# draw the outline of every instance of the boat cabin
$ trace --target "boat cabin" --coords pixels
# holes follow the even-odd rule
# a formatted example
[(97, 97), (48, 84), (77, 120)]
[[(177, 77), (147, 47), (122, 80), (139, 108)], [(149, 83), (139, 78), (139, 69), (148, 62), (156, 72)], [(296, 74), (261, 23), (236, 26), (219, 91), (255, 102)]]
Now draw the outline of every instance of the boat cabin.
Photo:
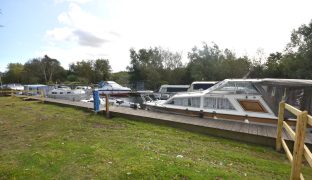
[(312, 80), (269, 79), (226, 79), (203, 91), (181, 93), (177, 94), (165, 101), (149, 103), (150, 107), (160, 108), (165, 111), (191, 114), (195, 114), (199, 112), (209, 117), (213, 117), (217, 114), (224, 119), (238, 119), (243, 120), (256, 118), (261, 120), (258, 122), (264, 122), (268, 119), (272, 120), (272, 119), (276, 120), (277, 118), (278, 105), (280, 101), (284, 100), (288, 103), (300, 109), (308, 110), (311, 114), (312, 108), (311, 102), (312, 100)]

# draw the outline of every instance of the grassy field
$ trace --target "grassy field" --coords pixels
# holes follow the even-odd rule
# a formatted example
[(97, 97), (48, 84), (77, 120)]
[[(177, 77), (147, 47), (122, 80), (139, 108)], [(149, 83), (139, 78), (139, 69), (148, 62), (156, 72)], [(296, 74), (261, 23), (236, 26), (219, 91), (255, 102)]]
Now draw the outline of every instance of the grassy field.
[[(0, 97), (0, 179), (115, 179), (288, 179), (290, 174), (290, 166), (285, 154), (280, 154), (269, 148), (232, 141), (189, 132), (173, 128), (128, 120), (119, 118), (106, 119), (102, 116), (71, 108), (28, 101), (22, 101), (17, 98), (9, 98)], [(312, 179), (312, 170), (304, 168), (305, 179)]]

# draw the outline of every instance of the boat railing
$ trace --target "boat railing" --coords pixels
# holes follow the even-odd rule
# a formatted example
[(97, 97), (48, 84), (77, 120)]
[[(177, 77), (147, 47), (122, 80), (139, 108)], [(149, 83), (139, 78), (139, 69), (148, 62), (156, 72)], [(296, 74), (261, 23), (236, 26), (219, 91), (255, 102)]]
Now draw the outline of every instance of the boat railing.
[[(276, 149), (277, 151), (281, 151), (283, 148), (291, 164), (291, 175), (290, 179), (304, 179), (301, 171), (303, 156), (305, 157), (310, 167), (312, 168), (312, 154), (308, 147), (305, 144), (305, 135), (307, 130), (307, 126), (312, 126), (312, 116), (308, 115), (307, 111), (302, 111), (282, 101), (279, 103), (278, 120), (277, 128)], [(285, 110), (286, 110), (293, 114), (297, 117), (296, 120), (296, 127), (295, 132), (284, 120), (284, 116)], [(286, 142), (282, 135), (283, 127), (294, 142), (293, 152), (292, 153), (288, 147)]]

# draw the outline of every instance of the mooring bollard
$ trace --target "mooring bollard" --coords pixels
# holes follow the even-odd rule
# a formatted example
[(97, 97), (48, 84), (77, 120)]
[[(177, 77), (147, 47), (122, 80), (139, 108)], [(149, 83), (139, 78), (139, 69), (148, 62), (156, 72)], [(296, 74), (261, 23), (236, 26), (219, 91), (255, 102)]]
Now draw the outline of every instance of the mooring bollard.
[(99, 111), (100, 104), (99, 93), (97, 90), (94, 90), (93, 93), (93, 97), (94, 103), (93, 101), (94, 105), (94, 111), (96, 115)]

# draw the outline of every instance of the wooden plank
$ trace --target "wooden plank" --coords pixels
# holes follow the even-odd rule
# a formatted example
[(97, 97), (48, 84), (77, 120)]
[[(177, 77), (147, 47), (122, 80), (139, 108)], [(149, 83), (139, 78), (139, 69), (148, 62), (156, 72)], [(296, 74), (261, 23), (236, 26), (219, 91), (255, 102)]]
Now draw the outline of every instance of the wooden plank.
[(258, 135), (263, 136), (269, 137), (268, 136), (267, 132), (264, 126), (260, 126), (257, 128), (258, 132), (257, 131)]
[(307, 161), (310, 166), (311, 168), (312, 166), (312, 153), (311, 152), (305, 144), (304, 147), (304, 155)]
[(243, 124), (241, 122), (238, 122), (234, 123), (234, 124), (231, 129), (231, 131), (234, 131), (239, 132), (241, 128), (241, 124)]
[(285, 102), (280, 102), (279, 104), (278, 119), (277, 129), (276, 144), (276, 150), (279, 151), (281, 150), (281, 143), (282, 135), (282, 131), (284, 116)]
[(274, 137), (273, 138), (277, 137), (277, 131), (275, 127), (272, 127), (268, 126), (267, 128), (266, 126), (268, 136), (270, 137)]
[(249, 134), (253, 134), (257, 135), (257, 125), (253, 124), (249, 124), (249, 129), (248, 130)]
[(219, 128), (219, 127), (221, 123), (219, 120), (209, 119), (208, 119), (207, 123), (209, 127), (215, 128)]
[(293, 157), (284, 139), (281, 139), (282, 146), (286, 153), (287, 158), (288, 158), (291, 163), (293, 162)]
[(295, 133), (291, 128), (286, 122), (283, 122), (283, 126), (292, 139), (295, 140)]
[(304, 141), (306, 132), (307, 118), (307, 111), (304, 111), (298, 115), (297, 120), (295, 139), (293, 155), (293, 161), (291, 171), (291, 179), (299, 179), (302, 165), (302, 160), (304, 149)]
[(241, 126), (240, 132), (247, 133), (248, 133), (249, 128), (249, 124), (245, 123), (242, 123), (242, 128)]
[(233, 126), (233, 122), (221, 120), (218, 121), (222, 122), (222, 129), (227, 130), (231, 130), (232, 126)]
[(293, 114), (297, 116), (298, 116), (301, 112), (303, 112), (298, 109), (286, 103), (285, 104), (285, 109), (286, 109)]

